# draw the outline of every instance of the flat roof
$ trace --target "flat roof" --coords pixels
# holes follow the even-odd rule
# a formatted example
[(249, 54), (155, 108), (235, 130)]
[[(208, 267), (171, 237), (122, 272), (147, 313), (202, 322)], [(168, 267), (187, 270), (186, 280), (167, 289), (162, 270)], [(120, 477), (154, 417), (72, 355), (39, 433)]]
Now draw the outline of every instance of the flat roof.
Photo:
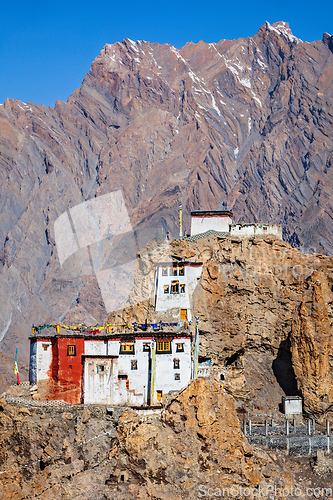
[(83, 333), (72, 331), (63, 334), (47, 335), (40, 333), (29, 336), (29, 340), (47, 340), (56, 339), (75, 338), (89, 340), (109, 340), (132, 341), (145, 339), (166, 338), (191, 338), (191, 333), (189, 330), (177, 332), (170, 332), (170, 330), (154, 330), (150, 329), (149, 331), (138, 330), (137, 332), (123, 333), (119, 332), (104, 334)]
[(195, 211), (191, 211), (191, 216), (233, 216), (233, 212), (230, 210), (193, 210)]

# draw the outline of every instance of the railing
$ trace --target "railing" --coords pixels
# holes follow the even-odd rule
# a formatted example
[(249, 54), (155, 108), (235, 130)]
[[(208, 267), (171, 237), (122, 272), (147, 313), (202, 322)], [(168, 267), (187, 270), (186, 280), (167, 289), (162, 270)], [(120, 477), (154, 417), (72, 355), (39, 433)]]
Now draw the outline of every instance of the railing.
[(328, 419), (326, 422), (326, 431), (316, 430), (315, 421), (313, 418), (304, 423), (286, 420), (283, 425), (274, 422), (273, 419), (270, 425), (267, 420), (262, 424), (253, 424), (251, 420), (243, 420), (243, 432), (250, 444), (255, 444), (270, 449), (277, 449), (285, 452), (290, 455), (310, 455), (315, 454), (318, 449), (326, 450), (327, 454), (331, 452), (333, 445), (333, 438), (330, 434), (330, 423)]

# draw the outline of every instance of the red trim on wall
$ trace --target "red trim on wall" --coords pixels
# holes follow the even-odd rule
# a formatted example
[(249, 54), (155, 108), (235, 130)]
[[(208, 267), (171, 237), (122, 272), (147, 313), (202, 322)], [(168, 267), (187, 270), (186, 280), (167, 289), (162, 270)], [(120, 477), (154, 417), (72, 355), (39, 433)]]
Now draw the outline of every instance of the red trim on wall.
[[(47, 399), (62, 399), (72, 404), (77, 404), (81, 403), (81, 398), (82, 376), (83, 371), (82, 366), (82, 356), (84, 353), (84, 338), (65, 337), (61, 338), (55, 337), (52, 341), (52, 358), (51, 367), (49, 372), (50, 382), (50, 387)], [(68, 345), (76, 345), (76, 356), (68, 356), (67, 352)]]

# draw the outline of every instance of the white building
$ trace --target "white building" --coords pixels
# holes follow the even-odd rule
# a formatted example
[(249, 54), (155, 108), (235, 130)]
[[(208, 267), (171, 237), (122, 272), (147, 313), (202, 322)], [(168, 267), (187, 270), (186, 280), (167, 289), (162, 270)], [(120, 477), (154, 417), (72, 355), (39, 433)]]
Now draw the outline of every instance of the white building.
[(302, 414), (302, 398), (299, 396), (283, 396), (282, 399), (282, 409), (283, 413), (288, 414)]
[(249, 224), (232, 224), (230, 227), (230, 233), (231, 235), (243, 237), (262, 236), (272, 235), (277, 237), (280, 240), (282, 240), (282, 226), (278, 224), (259, 224), (251, 223), (253, 224), (247, 223)]
[(230, 225), (233, 224), (233, 216), (232, 211), (228, 210), (197, 210), (191, 212), (191, 236), (203, 233), (209, 230), (214, 230), (220, 232), (230, 232)]
[(179, 335), (175, 338), (161, 332), (156, 339), (144, 337), (137, 337), (131, 340), (110, 340), (107, 344), (107, 354), (102, 356), (85, 354), (84, 359), (84, 365), (83, 369), (84, 377), (83, 398), (85, 403), (92, 404), (96, 403), (120, 405), (124, 404), (141, 406), (147, 404), (151, 405), (160, 403), (163, 395), (173, 391), (178, 391), (187, 385), (191, 378), (191, 341), (189, 336)]
[(185, 329), (181, 332), (145, 331), (129, 334), (93, 335), (69, 333), (50, 336), (33, 335), (30, 339), (30, 362), (29, 379), (32, 384), (37, 384), (42, 381), (49, 382), (49, 388), (45, 399), (63, 399), (73, 404), (83, 403), (88, 404), (133, 405), (137, 406), (158, 404), (164, 395), (172, 391), (179, 391), (189, 383), (192, 373), (191, 346), (191, 335), (189, 330)]
[(282, 226), (278, 224), (255, 223), (235, 224), (233, 221), (233, 213), (229, 210), (199, 210), (191, 212), (191, 236), (198, 234), (205, 233), (206, 231), (213, 230), (219, 232), (224, 232), (234, 236), (238, 236), (244, 238), (256, 236), (262, 236), (273, 235), (282, 241)]
[(158, 312), (164, 312), (173, 309), (179, 309), (180, 319), (189, 321), (192, 319), (191, 306), (191, 298), (202, 272), (202, 263), (183, 261), (179, 262), (163, 262), (158, 264), (156, 268), (155, 283), (155, 310)]

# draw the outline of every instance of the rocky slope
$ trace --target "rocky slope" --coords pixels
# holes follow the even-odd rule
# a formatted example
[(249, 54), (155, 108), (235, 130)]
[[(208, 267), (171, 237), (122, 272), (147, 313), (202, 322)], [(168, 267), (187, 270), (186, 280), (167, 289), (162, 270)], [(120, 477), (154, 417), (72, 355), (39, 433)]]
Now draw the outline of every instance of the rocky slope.
[[(285, 458), (253, 449), (242, 434), (235, 410), (233, 398), (222, 390), (219, 384), (198, 379), (181, 393), (165, 402), (162, 414), (141, 415), (129, 410), (112, 422), (98, 409), (43, 410), (8, 404), (1, 402), (0, 409), (1, 446), (0, 463), (0, 473), (0, 500), (45, 499), (124, 499), (198, 499), (210, 488), (215, 492), (224, 488), (256, 488), (260, 485), (264, 492), (267, 485), (290, 488), (296, 484), (296, 474), (286, 470)], [(111, 429), (111, 437), (104, 434)]]
[(73, 315), (90, 324), (105, 321), (106, 313), (96, 278), (75, 273), (71, 266), (61, 269), (55, 245), (54, 222), (62, 213), (86, 200), (117, 190), (122, 190), (133, 228), (137, 229), (139, 247), (155, 236), (177, 235), (177, 207), (181, 200), (184, 208), (184, 228), (189, 231), (189, 211), (194, 208), (213, 208), (225, 202), (234, 212), (235, 219), (241, 221), (272, 221), (283, 224), (285, 239), (305, 251), (332, 253), (332, 169), (333, 69), (332, 36), (325, 34), (322, 41), (302, 42), (293, 36), (287, 24), (262, 25), (255, 36), (243, 39), (210, 43), (187, 44), (180, 50), (167, 44), (125, 41), (105, 46), (93, 63), (81, 86), (64, 102), (57, 101), (54, 109), (8, 99), (0, 108), (1, 221), (0, 232), (0, 330), (1, 350), (11, 357), (18, 345), (21, 363), (28, 359), (27, 338), (31, 324), (69, 320)]
[[(282, 395), (303, 395), (305, 411), (320, 417), (333, 411), (333, 350), (331, 333), (333, 320), (333, 258), (317, 254), (305, 255), (287, 243), (270, 236), (263, 238), (254, 237), (246, 240), (236, 237), (211, 235), (205, 238), (194, 237), (172, 242), (169, 249), (171, 256), (176, 260), (183, 259), (203, 263), (202, 274), (193, 296), (192, 315), (199, 317), (200, 355), (211, 359), (211, 376), (218, 381), (223, 373), (226, 390), (236, 398), (240, 406), (245, 406), (250, 412), (256, 407), (267, 413), (276, 413)], [(138, 271), (132, 294), (125, 309), (110, 316), (110, 321), (137, 321), (142, 324), (146, 318), (153, 322), (164, 316), (154, 311), (154, 298), (144, 301), (142, 293), (143, 286), (155, 273), (150, 251), (146, 255), (142, 254), (142, 266)], [(173, 311), (169, 311), (164, 319), (169, 319)]]

